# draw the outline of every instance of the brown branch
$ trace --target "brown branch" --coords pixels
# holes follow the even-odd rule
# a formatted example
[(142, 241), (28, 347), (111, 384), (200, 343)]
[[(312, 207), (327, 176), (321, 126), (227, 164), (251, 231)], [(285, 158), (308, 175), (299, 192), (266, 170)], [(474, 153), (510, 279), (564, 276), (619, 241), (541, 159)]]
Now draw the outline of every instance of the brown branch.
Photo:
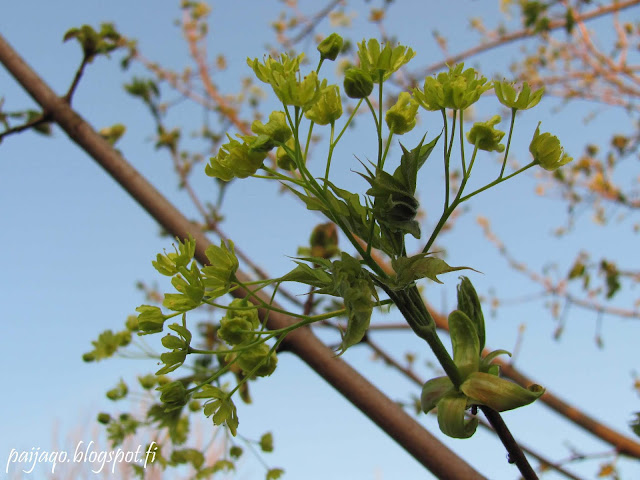
[[(430, 65), (415, 77), (424, 77), (444, 68), (448, 65), (452, 65), (470, 57), (509, 43), (538, 35), (534, 28), (522, 29), (508, 34), (502, 35), (495, 39), (478, 45), (460, 53), (449, 57), (442, 61)], [(598, 8), (581, 15), (574, 15), (575, 22), (581, 22), (590, 20), (640, 4), (640, 0), (628, 0), (623, 2), (615, 2), (610, 5)], [(566, 25), (566, 20), (556, 20), (549, 23), (549, 31), (564, 28)]]
[[(455, 480), (464, 479), (480, 479), (485, 478), (427, 431), (397, 405), (329, 349), (307, 328), (300, 328), (289, 334), (283, 342), (285, 348), (298, 356), (395, 440), (409, 453), (439, 478)], [(192, 235), (196, 242), (196, 259), (203, 264), (207, 263), (205, 252), (210, 243), (206, 236), (185, 217), (142, 176), (106, 141), (38, 76), (0, 35), (0, 60), (13, 77), (34, 99), (46, 111), (50, 112), (54, 121), (67, 133), (70, 138), (109, 173), (165, 230), (182, 239)], [(282, 328), (292, 324), (293, 319), (270, 311), (267, 326), (272, 329)], [(237, 272), (239, 281), (247, 281), (245, 273)], [(235, 295), (243, 296), (247, 293), (236, 290)], [(262, 317), (267, 312), (261, 310)]]

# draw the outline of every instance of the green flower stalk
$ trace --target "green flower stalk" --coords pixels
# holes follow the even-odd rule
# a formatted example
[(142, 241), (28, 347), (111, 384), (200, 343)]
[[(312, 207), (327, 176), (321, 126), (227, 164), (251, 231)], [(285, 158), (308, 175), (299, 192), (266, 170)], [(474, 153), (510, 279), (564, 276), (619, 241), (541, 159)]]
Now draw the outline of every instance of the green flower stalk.
[(321, 61), (327, 60), (334, 61), (342, 49), (343, 45), (343, 40), (341, 36), (335, 33), (333, 33), (326, 38), (318, 45), (317, 49), (321, 57)]
[(405, 92), (401, 92), (396, 103), (386, 113), (385, 119), (390, 132), (394, 134), (401, 135), (410, 131), (416, 126), (416, 116), (419, 105), (412, 97), (410, 93)]
[(499, 82), (495, 80), (494, 85), (494, 89), (497, 97), (500, 102), (507, 107), (516, 110), (526, 110), (535, 107), (540, 101), (544, 93), (544, 86), (536, 91), (532, 91), (528, 83), (524, 81), (521, 91), (516, 95), (516, 90), (513, 85), (504, 81)]
[(377, 39), (371, 39), (367, 42), (363, 41), (358, 44), (358, 56), (360, 60), (360, 68), (369, 74), (375, 83), (379, 83), (387, 80), (396, 71), (411, 60), (417, 54), (410, 48), (400, 45), (393, 48), (387, 42), (382, 49)]
[(465, 64), (461, 63), (454, 67), (450, 67), (448, 72), (443, 72), (434, 77), (426, 77), (422, 90), (413, 89), (414, 97), (422, 107), (429, 111), (438, 111), (446, 108), (464, 110), (477, 101), (484, 92), (492, 88), (491, 82), (487, 83), (487, 78), (478, 75), (475, 69), (471, 68), (463, 70)]
[(551, 171), (555, 170), (573, 160), (564, 150), (561, 146), (558, 138), (547, 132), (540, 134), (540, 122), (539, 122), (531, 142), (529, 149), (536, 163), (546, 170)]
[(320, 94), (316, 102), (305, 112), (305, 116), (310, 120), (320, 125), (324, 125), (333, 124), (343, 113), (339, 89), (337, 85), (326, 86), (326, 79), (321, 83)]
[(345, 71), (343, 84), (344, 90), (348, 97), (356, 99), (360, 99), (368, 97), (373, 92), (373, 83), (374, 83), (370, 74), (363, 70), (358, 68), (351, 68)]
[(501, 152), (505, 150), (505, 146), (500, 143), (505, 134), (505, 132), (495, 129), (494, 126), (501, 122), (501, 118), (499, 115), (495, 115), (490, 119), (485, 122), (476, 122), (467, 134), (467, 140), (474, 145), (480, 150)]

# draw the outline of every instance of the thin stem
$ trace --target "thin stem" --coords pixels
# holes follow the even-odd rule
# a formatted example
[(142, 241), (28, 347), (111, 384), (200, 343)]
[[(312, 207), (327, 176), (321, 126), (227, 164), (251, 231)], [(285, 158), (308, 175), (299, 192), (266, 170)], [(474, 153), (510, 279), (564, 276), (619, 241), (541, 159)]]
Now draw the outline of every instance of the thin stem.
[(450, 155), (447, 148), (448, 140), (448, 122), (446, 116), (446, 111), (443, 107), (441, 110), (444, 126), (444, 132), (445, 136), (443, 148), (444, 150), (444, 160), (445, 182), (445, 193), (444, 206), (443, 210), (447, 209), (449, 205), (450, 178), (449, 171), (449, 159)]
[(511, 140), (514, 127), (515, 117), (517, 109), (512, 107), (511, 113), (511, 117), (510, 128), (507, 143), (505, 154), (502, 165), (500, 173), (498, 179), (502, 178), (506, 167), (508, 155), (509, 153)]
[(486, 406), (478, 406), (482, 411), (507, 450), (509, 457), (509, 462), (515, 463), (519, 470), (525, 480), (538, 480), (538, 476), (532, 468), (522, 450), (513, 437), (504, 421), (498, 412)]
[(519, 174), (538, 164), (534, 161), (523, 167), (509, 175), (505, 177), (499, 178), (479, 189), (465, 196), (460, 199), (459, 203), (461, 203), (484, 191), (509, 179)]

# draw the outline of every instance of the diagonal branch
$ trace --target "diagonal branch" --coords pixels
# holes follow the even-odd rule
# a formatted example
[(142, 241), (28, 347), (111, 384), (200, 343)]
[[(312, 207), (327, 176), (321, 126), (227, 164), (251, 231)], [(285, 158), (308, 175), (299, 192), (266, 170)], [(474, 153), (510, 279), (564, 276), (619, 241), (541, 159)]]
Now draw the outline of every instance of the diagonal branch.
[[(307, 328), (301, 328), (289, 334), (283, 343), (285, 348), (298, 356), (373, 421), (438, 478), (454, 480), (459, 479), (480, 479), (484, 477), (427, 431), (407, 413), (345, 362), (337, 357)], [(15, 79), (72, 139), (111, 175), (162, 227), (176, 236), (185, 239), (190, 233), (196, 241), (196, 259), (202, 263), (208, 262), (204, 253), (210, 243), (202, 231), (197, 229), (106, 141), (38, 76), (0, 35), (0, 61)], [(267, 326), (272, 329), (281, 328), (291, 324), (293, 319), (270, 311)], [(237, 277), (242, 281), (247, 281), (246, 275), (238, 271)], [(244, 295), (238, 291), (236, 295)]]
[[(442, 61), (430, 65), (421, 71), (419, 75), (415, 75), (416, 78), (421, 78), (444, 68), (448, 65), (452, 65), (470, 57), (509, 43), (538, 35), (534, 28), (528, 28), (501, 35), (497, 38), (480, 44), (458, 54), (449, 57)], [(574, 21), (579, 22), (589, 20), (615, 12), (640, 4), (640, 0), (629, 0), (625, 1), (615, 2), (607, 6), (600, 7), (581, 15), (574, 15)], [(548, 31), (565, 28), (567, 23), (565, 19), (550, 21)]]

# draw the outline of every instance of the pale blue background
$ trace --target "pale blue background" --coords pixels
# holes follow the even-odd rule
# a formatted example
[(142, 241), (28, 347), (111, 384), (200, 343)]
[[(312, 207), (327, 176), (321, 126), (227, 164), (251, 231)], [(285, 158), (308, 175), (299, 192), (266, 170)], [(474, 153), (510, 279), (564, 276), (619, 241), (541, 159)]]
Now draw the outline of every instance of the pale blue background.
[[(143, 300), (135, 281), (160, 282), (149, 261), (171, 242), (159, 236), (157, 224), (56, 127), (52, 140), (30, 132), (8, 138), (0, 146), (0, 219), (2, 224), (3, 280), (0, 294), (3, 328), (0, 352), (3, 386), (0, 399), (0, 479), (5, 479), (5, 464), (11, 449), (74, 449), (77, 441), (96, 438), (94, 417), (97, 410), (117, 411), (119, 407), (103, 399), (106, 388), (155, 366), (138, 360), (113, 360), (96, 364), (82, 364), (81, 357), (102, 329), (117, 329)], [(432, 478), (423, 468), (298, 360), (282, 354), (276, 375), (252, 385), (255, 405), (239, 407), (241, 434), (253, 439), (273, 429), (277, 451), (264, 457), (270, 466), (284, 467), (288, 479), (371, 479)], [(638, 321), (604, 318), (604, 351), (593, 343), (596, 314), (574, 308), (560, 343), (551, 340), (554, 324), (540, 302), (504, 308), (487, 322), (488, 345), (512, 350), (520, 323), (528, 324), (517, 365), (540, 383), (626, 434), (631, 412), (640, 408), (637, 395), (632, 389), (632, 371), (637, 364)], [(517, 298), (540, 290), (510, 269), (483, 238), (474, 218), (481, 213), (490, 217), (497, 232), (517, 256), (536, 269), (556, 260), (564, 273), (582, 247), (637, 268), (636, 241), (627, 222), (603, 228), (593, 226), (586, 214), (574, 234), (559, 241), (549, 233), (566, 219), (562, 202), (534, 196), (535, 178), (531, 174), (480, 196), (453, 234), (442, 238), (451, 264), (472, 266), (485, 274), (471, 276), (482, 294), (495, 287), (503, 298)], [(179, 69), (189, 63), (186, 46), (173, 20), (180, 16), (176, 1), (107, 2), (66, 0), (0, 2), (0, 32), (57, 92), (65, 92), (81, 56), (77, 44), (60, 42), (67, 28), (113, 20), (121, 32), (137, 39), (144, 56)], [(186, 195), (178, 191), (168, 156), (153, 151), (153, 128), (146, 110), (120, 88), (140, 67), (123, 73), (114, 60), (99, 59), (89, 66), (74, 99), (74, 107), (97, 128), (123, 121), (129, 130), (118, 145), (130, 162), (187, 214), (195, 215)], [(278, 276), (292, 267), (285, 255), (293, 255), (319, 220), (290, 197), (278, 195), (276, 187), (249, 180), (231, 188), (226, 201), (225, 232), (266, 269)], [(430, 32), (435, 27), (450, 40), (451, 52), (467, 47), (475, 41), (464, 18), (482, 15), (490, 27), (497, 17), (494, 2), (407, 2), (392, 6), (387, 28), (418, 51), (413, 68), (442, 59)], [(210, 58), (224, 51), (230, 69), (217, 79), (221, 90), (237, 90), (238, 79), (247, 73), (245, 57), (261, 57), (273, 35), (267, 24), (282, 7), (276, 1), (212, 2)], [(544, 117), (543, 129), (557, 133), (572, 154), (579, 155), (586, 140), (606, 142), (612, 132), (629, 133), (630, 121), (622, 110), (605, 111), (587, 126), (581, 120), (591, 107), (581, 103), (551, 116), (554, 100), (545, 100), (539, 109), (521, 118), (512, 151), (523, 163), (528, 161), (527, 145), (538, 118)], [(541, 404), (504, 415), (515, 436), (554, 460), (569, 456), (567, 441), (585, 453), (608, 451), (609, 447), (574, 427)], [(468, 441), (442, 439), (492, 480), (517, 478), (517, 472), (506, 463), (504, 451), (493, 436), (481, 432)], [(377, 362), (362, 348), (353, 348), (344, 357), (395, 399), (404, 400), (419, 390)], [(371, 130), (359, 130), (334, 158), (336, 179), (343, 185), (364, 189), (363, 182), (348, 170), (360, 168), (353, 156), (373, 158), (374, 146), (363, 147)], [(420, 191), (430, 223), (436, 220), (441, 208), (441, 167), (435, 154), (421, 177)], [(421, 362), (434, 359), (408, 333), (376, 334), (374, 338), (399, 355), (407, 349), (419, 353)], [(0, 68), (0, 93), (8, 111), (34, 105), (6, 72)], [(487, 75), (506, 70), (506, 62), (518, 55), (516, 47), (476, 58)], [(429, 299), (444, 309), (453, 307), (456, 276), (451, 274), (443, 286), (427, 285)], [(194, 128), (201, 120), (200, 109), (178, 107), (167, 123)], [(427, 128), (431, 135), (440, 131), (440, 117), (423, 115), (418, 129), (401, 140), (411, 147)], [(354, 25), (361, 37), (378, 36), (376, 28), (366, 22), (366, 6), (360, 1), (347, 9), (358, 13)], [(495, 176), (496, 162), (489, 158), (478, 158), (474, 182)], [(263, 478), (262, 466), (248, 454), (238, 478)], [(620, 461), (623, 478), (640, 478), (638, 462)], [(215, 183), (202, 175), (196, 184), (200, 192), (215, 199)], [(597, 470), (597, 461), (568, 467), (591, 478)], [(419, 420), (441, 437), (433, 416)], [(634, 297), (626, 294), (616, 299), (623, 308), (631, 305)], [(42, 465), (25, 478), (48, 478)], [(300, 2), (302, 11), (315, 11), (314, 2)], [(324, 21), (317, 32), (328, 35), (333, 29)], [(496, 106), (477, 111), (480, 118), (492, 114)], [(200, 434), (207, 439), (209, 423), (205, 421)], [(637, 19), (638, 8), (624, 13)]]

